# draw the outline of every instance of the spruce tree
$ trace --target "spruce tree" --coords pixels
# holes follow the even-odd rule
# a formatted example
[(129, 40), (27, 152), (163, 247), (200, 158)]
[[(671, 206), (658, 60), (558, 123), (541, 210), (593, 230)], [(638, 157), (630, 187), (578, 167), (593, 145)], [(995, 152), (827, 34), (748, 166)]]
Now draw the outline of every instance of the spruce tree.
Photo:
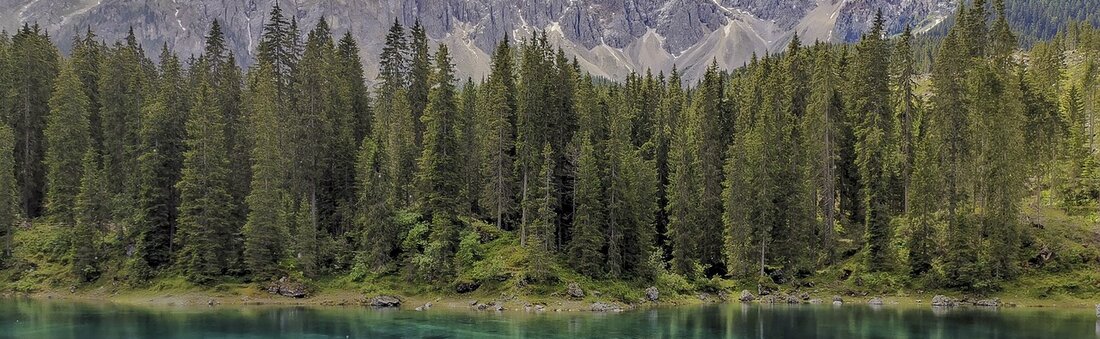
[(514, 210), (514, 199), (515, 182), (513, 172), (514, 132), (514, 76), (512, 68), (512, 52), (506, 38), (498, 46), (494, 54), (492, 70), (481, 92), (481, 103), (478, 108), (481, 156), (481, 174), (484, 179), (484, 185), (481, 190), (478, 203), (498, 228), (505, 229), (511, 212)]
[(536, 211), (530, 227), (530, 240), (527, 246), (529, 266), (529, 276), (535, 281), (545, 281), (552, 277), (553, 253), (552, 249), (553, 243), (553, 236), (557, 219), (556, 210), (558, 206), (555, 191), (553, 172), (555, 164), (553, 151), (547, 143), (542, 150), (543, 162), (541, 166), (533, 194), (534, 198), (527, 201), (531, 210)]
[(73, 209), (76, 197), (79, 193), (83, 155), (90, 145), (88, 114), (89, 103), (74, 66), (70, 63), (65, 63), (55, 83), (55, 89), (50, 100), (50, 112), (44, 133), (47, 147), (45, 160), (47, 171), (47, 211), (56, 221), (71, 225), (74, 221)]
[(8, 264), (12, 253), (12, 241), (19, 216), (20, 205), (18, 197), (17, 184), (14, 170), (15, 166), (14, 153), (16, 145), (12, 128), (6, 124), (0, 124), (0, 170), (0, 185), (0, 263)]
[(100, 68), (99, 83), (99, 91), (101, 103), (99, 128), (103, 139), (101, 153), (107, 189), (111, 196), (112, 220), (118, 222), (129, 222), (133, 216), (139, 176), (128, 174), (137, 167), (137, 160), (140, 154), (141, 110), (144, 104), (149, 78), (143, 65), (148, 62), (131, 29), (125, 44), (117, 41), (109, 52)]
[(253, 136), (252, 163), (253, 178), (250, 193), (246, 200), (249, 210), (247, 219), (242, 229), (242, 235), (244, 239), (244, 259), (247, 269), (256, 280), (264, 280), (276, 278), (279, 262), (283, 257), (288, 221), (284, 218), (289, 214), (282, 209), (288, 205), (287, 182), (286, 169), (289, 165), (283, 149), (287, 143), (285, 126), (280, 119), (276, 103), (268, 99), (277, 96), (278, 89), (272, 65), (263, 61), (253, 72), (247, 100), (250, 119), (250, 130)]
[(357, 157), (358, 182), (357, 217), (356, 222), (362, 233), (360, 237), (360, 248), (364, 251), (359, 262), (373, 269), (380, 269), (391, 263), (394, 258), (394, 252), (400, 242), (398, 231), (393, 219), (395, 204), (391, 191), (393, 187), (386, 162), (386, 152), (377, 141), (369, 137), (364, 139)]
[(232, 249), (232, 235), (239, 226), (232, 223), (234, 207), (229, 185), (230, 169), (225, 129), (225, 115), (221, 112), (211, 86), (201, 78), (194, 91), (190, 110), (186, 124), (186, 145), (181, 180), (175, 185), (180, 193), (179, 221), (179, 238), (180, 247), (178, 263), (189, 281), (200, 283), (209, 283), (225, 273), (229, 263), (223, 254)]
[(166, 45), (162, 47), (160, 61), (160, 76), (155, 93), (144, 109), (140, 134), (142, 155), (138, 158), (140, 182), (136, 220), (138, 255), (149, 268), (160, 268), (172, 263), (174, 249), (173, 240), (177, 226), (179, 194), (174, 185), (179, 181), (183, 161), (185, 122), (188, 110), (187, 85), (178, 58), (169, 52)]
[(83, 156), (81, 185), (74, 209), (75, 217), (75, 226), (72, 232), (72, 251), (73, 261), (72, 266), (75, 275), (85, 282), (94, 280), (100, 274), (98, 246), (98, 234), (109, 220), (110, 214), (107, 204), (108, 193), (103, 180), (104, 174), (97, 161), (98, 156), (94, 150), (88, 149)]
[(884, 28), (884, 20), (880, 11), (877, 15), (871, 30), (863, 36), (858, 46), (852, 72), (851, 110), (859, 116), (856, 131), (856, 160), (862, 185), (861, 189), (863, 197), (866, 258), (867, 267), (873, 271), (887, 270), (891, 259), (889, 242), (892, 236), (890, 221), (893, 209), (891, 205), (894, 197), (890, 189), (890, 161), (893, 157), (890, 151), (894, 136), (888, 101), (889, 83), (887, 42), (883, 40)]
[(429, 102), (429, 89), (435, 85), (431, 82), (432, 62), (425, 30), (418, 18), (410, 30), (411, 39), (409, 66), (407, 78), (409, 82), (407, 92), (412, 118), (415, 124), (415, 139), (417, 147), (423, 147), (423, 136), (426, 127), (423, 123), (421, 118)]
[(437, 85), (433, 87), (429, 96), (429, 104), (421, 120), (425, 127), (423, 151), (418, 161), (417, 186), (417, 195), (421, 212), (431, 220), (432, 227), (430, 236), (435, 252), (432, 259), (437, 270), (432, 270), (429, 278), (433, 280), (450, 275), (450, 262), (456, 250), (458, 233), (460, 163), (458, 156), (457, 128), (458, 116), (455, 94), (453, 68), (448, 49), (441, 45), (436, 55), (436, 72), (432, 80)]
[(839, 90), (832, 55), (828, 48), (820, 44), (813, 47), (816, 52), (810, 87), (810, 94), (805, 116), (802, 121), (802, 146), (807, 156), (808, 179), (814, 193), (814, 199), (820, 224), (816, 232), (816, 241), (820, 245), (826, 261), (831, 261), (835, 255), (835, 246), (838, 240), (835, 231), (838, 219), (837, 201), (839, 191), (837, 185), (839, 181), (837, 170), (839, 158), (839, 143), (842, 120), (842, 110)]
[(604, 245), (605, 207), (603, 196), (602, 173), (593, 142), (587, 133), (580, 136), (581, 142), (580, 150), (577, 161), (577, 169), (573, 200), (576, 205), (573, 221), (573, 232), (569, 254), (569, 265), (581, 273), (593, 278), (601, 276), (604, 270), (604, 257), (602, 250)]
[(25, 24), (11, 39), (11, 50), (8, 63), (10, 90), (6, 95), (8, 104), (5, 115), (13, 128), (18, 145), (15, 149), (16, 175), (20, 193), (20, 202), (23, 216), (31, 218), (39, 216), (43, 207), (45, 188), (45, 171), (44, 162), (46, 141), (44, 135), (49, 107), (48, 102), (54, 87), (53, 83), (59, 71), (59, 55), (46, 33), (37, 25), (32, 26)]

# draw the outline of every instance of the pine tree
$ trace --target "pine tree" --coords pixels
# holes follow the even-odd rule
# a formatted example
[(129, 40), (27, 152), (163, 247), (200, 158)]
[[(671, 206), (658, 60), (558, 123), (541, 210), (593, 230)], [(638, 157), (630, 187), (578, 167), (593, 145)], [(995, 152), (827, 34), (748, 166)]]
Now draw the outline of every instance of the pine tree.
[(247, 220), (242, 230), (244, 241), (244, 258), (247, 269), (256, 280), (264, 280), (276, 278), (279, 262), (283, 257), (288, 221), (284, 218), (289, 214), (283, 209), (288, 203), (286, 169), (289, 165), (283, 149), (286, 145), (284, 125), (280, 119), (277, 105), (268, 99), (276, 96), (278, 89), (272, 66), (263, 61), (254, 71), (248, 93), (248, 102), (250, 114), (250, 130), (253, 136), (252, 163), (253, 178), (250, 193), (246, 200), (249, 210)]
[(423, 123), (421, 118), (429, 102), (429, 89), (435, 85), (431, 82), (432, 62), (425, 30), (417, 18), (410, 32), (412, 38), (408, 74), (407, 78), (409, 82), (407, 94), (413, 120), (415, 124), (416, 145), (423, 148), (423, 136), (426, 127)]
[(72, 66), (79, 77), (84, 91), (89, 101), (88, 116), (92, 146), (97, 150), (102, 148), (102, 136), (99, 129), (101, 125), (99, 112), (102, 105), (99, 93), (99, 78), (101, 65), (108, 48), (97, 40), (97, 36), (93, 32), (89, 26), (84, 36), (74, 35), (71, 59)]
[(872, 29), (863, 38), (857, 48), (857, 55), (853, 66), (851, 110), (859, 116), (856, 132), (856, 162), (859, 169), (865, 213), (864, 221), (867, 256), (867, 267), (873, 271), (885, 270), (889, 267), (891, 258), (889, 243), (891, 237), (890, 220), (892, 212), (891, 202), (893, 198), (890, 188), (890, 160), (892, 156), (889, 150), (894, 137), (891, 114), (888, 105), (888, 58), (887, 45), (883, 39), (884, 29), (884, 20), (880, 12), (876, 16)]
[(349, 30), (340, 40), (337, 47), (337, 54), (339, 75), (343, 81), (343, 85), (346, 86), (350, 109), (349, 113), (353, 118), (354, 143), (361, 142), (370, 132), (372, 118), (370, 108), (370, 97), (363, 76), (363, 68), (359, 54), (360, 50), (352, 34)]
[(233, 224), (234, 207), (229, 184), (230, 170), (224, 118), (212, 89), (205, 79), (201, 79), (194, 91), (191, 108), (186, 125), (187, 138), (181, 180), (175, 185), (180, 192), (179, 223), (179, 262), (189, 282), (208, 283), (225, 273), (229, 263), (223, 254), (231, 250), (233, 230), (239, 226)]
[(141, 110), (144, 104), (149, 77), (144, 65), (148, 62), (131, 29), (125, 44), (117, 41), (109, 52), (100, 68), (99, 89), (101, 103), (99, 128), (103, 139), (101, 153), (107, 189), (111, 196), (112, 221), (127, 222), (135, 215), (134, 210), (137, 193), (139, 176), (128, 174), (137, 167), (137, 160), (140, 154)]
[(602, 251), (605, 243), (605, 236), (603, 228), (606, 222), (604, 213), (603, 186), (601, 180), (602, 176), (595, 148), (589, 135), (584, 134), (580, 136), (581, 141), (580, 151), (577, 161), (577, 169), (573, 200), (576, 205), (573, 221), (573, 234), (569, 254), (569, 265), (579, 272), (590, 277), (598, 277), (602, 275), (604, 258)]
[(423, 141), (424, 147), (417, 166), (419, 170), (416, 176), (419, 207), (423, 215), (428, 216), (432, 222), (430, 239), (436, 249), (432, 259), (439, 269), (431, 271), (429, 279), (433, 280), (450, 275), (450, 263), (456, 249), (458, 237), (458, 227), (459, 203), (457, 199), (460, 189), (458, 146), (456, 128), (458, 117), (455, 95), (453, 68), (448, 49), (441, 45), (436, 55), (436, 72), (431, 82), (438, 84), (433, 87), (429, 96), (429, 103), (421, 120), (426, 128)]
[(820, 226), (816, 232), (816, 241), (820, 244), (826, 261), (831, 261), (835, 255), (835, 245), (838, 241), (835, 229), (838, 219), (837, 201), (839, 176), (837, 170), (839, 158), (840, 134), (843, 113), (839, 96), (838, 85), (831, 53), (827, 47), (819, 44), (814, 47), (816, 51), (812, 80), (810, 84), (810, 94), (805, 116), (802, 121), (803, 138), (802, 146), (807, 157), (808, 176), (814, 195), (814, 201), (817, 207), (817, 215), (820, 219)]
[(150, 103), (145, 106), (140, 134), (142, 154), (139, 159), (140, 190), (138, 200), (137, 232), (138, 236), (137, 248), (144, 265), (153, 268), (163, 267), (171, 263), (174, 253), (173, 239), (176, 231), (178, 214), (179, 194), (175, 187), (180, 178), (184, 148), (185, 121), (188, 110), (187, 86), (178, 58), (169, 52), (166, 45), (162, 47), (160, 61), (160, 76), (157, 90)]
[(12, 241), (19, 215), (20, 206), (18, 197), (17, 184), (15, 174), (15, 161), (13, 155), (16, 145), (13, 130), (6, 124), (0, 124), (0, 170), (0, 185), (0, 263), (7, 264), (12, 254)]
[(897, 141), (900, 160), (900, 172), (903, 190), (902, 194), (903, 204), (902, 212), (908, 215), (910, 196), (909, 192), (916, 151), (915, 141), (916, 129), (918, 99), (915, 93), (915, 74), (913, 54), (911, 45), (913, 37), (911, 27), (907, 26), (895, 45), (892, 57), (893, 72), (892, 77), (895, 117), (898, 132)]
[(91, 281), (98, 277), (100, 272), (98, 252), (98, 233), (103, 229), (103, 225), (109, 220), (110, 214), (106, 203), (108, 195), (103, 179), (104, 174), (97, 161), (98, 156), (94, 150), (88, 149), (83, 156), (81, 185), (74, 209), (75, 223), (72, 233), (73, 238), (72, 247), (73, 262), (72, 266), (75, 275), (83, 281)]
[(479, 120), (480, 147), (483, 158), (481, 162), (481, 174), (485, 181), (480, 193), (479, 206), (486, 210), (486, 214), (498, 228), (505, 229), (510, 215), (514, 208), (514, 188), (513, 164), (514, 140), (514, 77), (512, 67), (512, 52), (505, 38), (494, 53), (492, 70), (481, 92), (481, 103), (478, 108)]
[(371, 268), (380, 269), (391, 263), (394, 258), (394, 252), (400, 242), (399, 235), (393, 220), (395, 204), (391, 191), (393, 187), (386, 162), (386, 152), (375, 139), (369, 137), (364, 139), (359, 151), (357, 159), (358, 179), (358, 209), (356, 223), (361, 229), (360, 247), (364, 252), (360, 262)]
[[(668, 199), (667, 211), (669, 219), (667, 235), (670, 241), (672, 249), (671, 267), (676, 272), (690, 276), (704, 272), (695, 272), (696, 264), (702, 264), (698, 242), (713, 241), (702, 236), (702, 230), (697, 226), (702, 215), (699, 200), (702, 188), (702, 178), (697, 155), (699, 139), (695, 133), (694, 124), (681, 123), (674, 134), (669, 158), (670, 168), (669, 184), (667, 189)], [(690, 113), (684, 117), (694, 122), (695, 114)], [(696, 112), (692, 109), (687, 112)]]
[(536, 211), (530, 227), (530, 235), (531, 239), (528, 244), (529, 276), (535, 281), (545, 281), (553, 276), (551, 268), (553, 260), (552, 242), (557, 218), (556, 212), (557, 204), (553, 174), (553, 168), (555, 167), (553, 151), (547, 143), (542, 150), (543, 160), (533, 194), (534, 198), (527, 201), (531, 210)]
[(82, 159), (85, 152), (90, 147), (88, 112), (89, 103), (72, 63), (65, 63), (55, 83), (55, 89), (50, 100), (50, 112), (44, 133), (47, 147), (45, 161), (47, 172), (47, 211), (56, 220), (65, 224), (72, 224), (74, 220), (73, 209), (76, 197), (80, 190)]
[(18, 145), (15, 149), (16, 176), (19, 186), (22, 214), (26, 217), (32, 218), (40, 215), (43, 206), (46, 171), (43, 162), (45, 154), (45, 142), (44, 133), (49, 106), (48, 102), (54, 87), (53, 82), (59, 71), (59, 55), (46, 33), (37, 25), (31, 26), (25, 24), (11, 39), (11, 50), (8, 63), (10, 90), (7, 94), (7, 111), (5, 115), (13, 128)]

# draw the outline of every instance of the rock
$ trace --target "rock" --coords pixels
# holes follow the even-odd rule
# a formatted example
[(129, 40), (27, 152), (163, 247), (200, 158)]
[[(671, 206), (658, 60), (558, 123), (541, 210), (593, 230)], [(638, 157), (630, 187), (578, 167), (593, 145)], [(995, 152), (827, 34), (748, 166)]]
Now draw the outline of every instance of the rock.
[(991, 299), (987, 299), (979, 300), (975, 302), (974, 303), (975, 306), (992, 307), (1000, 307), (1002, 304), (999, 298), (995, 298)]
[(841, 296), (837, 295), (834, 295), (832, 299), (833, 304), (836, 305), (840, 305), (844, 303), (844, 302)]
[(1096, 314), (1099, 319), (1100, 317), (1100, 304), (1096, 304), (1095, 309), (1096, 307)]
[(797, 297), (793, 295), (787, 295), (784, 299), (787, 304), (800, 304), (801, 300)]
[(657, 288), (652, 286), (645, 289), (645, 293), (646, 297), (649, 301), (654, 302), (658, 300), (659, 296), (659, 292)]
[(209, 299), (207, 303), (208, 306), (214, 306), (217, 302), (217, 301), (213, 299)]
[(268, 285), (267, 290), (269, 293), (293, 298), (303, 298), (307, 296), (309, 292), (305, 284), (290, 279), (285, 276), (273, 282)]
[(884, 305), (884, 301), (883, 299), (878, 297), (871, 298), (868, 302), (869, 305)]
[(599, 302), (591, 304), (590, 310), (594, 312), (621, 312), (622, 310), (621, 308), (612, 304), (603, 303)]
[(478, 304), (478, 300), (472, 300), (469, 304), (470, 306), (474, 306)]
[(816, 299), (816, 298), (814, 299), (810, 299), (808, 302), (808, 303), (813, 304), (821, 304), (824, 302), (820, 299)]
[(461, 282), (455, 285), (455, 291), (460, 294), (468, 293), (476, 290), (480, 287), (480, 283), (476, 282)]
[(373, 307), (398, 307), (401, 305), (401, 301), (397, 298), (392, 296), (381, 295), (373, 298), (369, 301), (369, 305)]
[(432, 302), (428, 302), (423, 306), (427, 309), (431, 308), (433, 305), (433, 303)]
[(539, 305), (535, 305), (535, 309), (537, 312), (541, 312), (544, 311), (546, 306), (541, 304)]
[(808, 301), (811, 298), (809, 294), (805, 292), (804, 292), (799, 295), (800, 299), (804, 301)]
[(490, 306), (488, 305), (479, 303), (475, 305), (475, 308), (480, 311), (487, 310)]
[(582, 298), (585, 296), (584, 292), (577, 283), (570, 283), (567, 288), (567, 291), (566, 291), (568, 295), (574, 298)]
[(937, 295), (932, 298), (931, 303), (932, 307), (953, 307), (958, 305), (957, 301), (949, 297), (942, 295)]
[(424, 310), (423, 306), (419, 306), (414, 309), (416, 311), (422, 311)]
[(743, 290), (742, 292), (741, 290), (740, 296), (738, 300), (744, 303), (749, 303), (755, 300), (755, 297), (752, 293), (747, 290)]

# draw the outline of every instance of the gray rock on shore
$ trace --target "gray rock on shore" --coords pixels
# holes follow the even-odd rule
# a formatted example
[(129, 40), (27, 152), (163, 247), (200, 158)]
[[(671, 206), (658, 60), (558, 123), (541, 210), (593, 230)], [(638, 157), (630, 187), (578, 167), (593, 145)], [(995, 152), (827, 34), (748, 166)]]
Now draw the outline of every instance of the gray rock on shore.
[(868, 302), (869, 305), (884, 305), (885, 303), (883, 299), (878, 297), (871, 298)]
[(833, 306), (834, 305), (842, 305), (844, 302), (841, 296), (837, 295), (834, 295), (832, 299)]
[(401, 305), (401, 301), (397, 298), (392, 296), (382, 295), (374, 297), (369, 301), (369, 305), (373, 307), (398, 307)]
[(743, 290), (740, 294), (738, 300), (744, 303), (749, 303), (755, 300), (755, 296), (750, 292), (747, 290)]
[(652, 286), (650, 287), (649, 287), (645, 290), (645, 294), (648, 301), (654, 302), (658, 300), (659, 296), (659, 292), (657, 288)]
[(621, 312), (623, 309), (615, 305), (606, 303), (596, 302), (591, 305), (590, 310), (594, 312)]
[(583, 289), (581, 289), (577, 283), (570, 283), (568, 286), (566, 291), (568, 295), (574, 298), (583, 298), (585, 295)]
[(958, 301), (952, 298), (942, 295), (937, 295), (932, 298), (931, 305), (934, 307), (954, 307), (958, 305)]
[(1003, 305), (999, 298), (994, 298), (992, 299), (987, 299), (979, 300), (974, 303), (975, 306), (992, 307), (999, 307)]

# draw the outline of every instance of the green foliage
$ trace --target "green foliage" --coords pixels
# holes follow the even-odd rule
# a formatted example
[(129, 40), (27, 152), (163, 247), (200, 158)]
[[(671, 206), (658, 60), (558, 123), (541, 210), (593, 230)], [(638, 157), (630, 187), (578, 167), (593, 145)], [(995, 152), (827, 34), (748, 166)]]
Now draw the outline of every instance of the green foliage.
[(51, 110), (46, 126), (45, 134), (47, 147), (45, 160), (47, 171), (46, 207), (49, 214), (61, 223), (72, 223), (74, 219), (73, 206), (80, 189), (81, 165), (85, 150), (90, 147), (89, 125), (87, 117), (89, 103), (75, 69), (70, 63), (65, 63), (55, 82), (55, 89), (50, 101)]

